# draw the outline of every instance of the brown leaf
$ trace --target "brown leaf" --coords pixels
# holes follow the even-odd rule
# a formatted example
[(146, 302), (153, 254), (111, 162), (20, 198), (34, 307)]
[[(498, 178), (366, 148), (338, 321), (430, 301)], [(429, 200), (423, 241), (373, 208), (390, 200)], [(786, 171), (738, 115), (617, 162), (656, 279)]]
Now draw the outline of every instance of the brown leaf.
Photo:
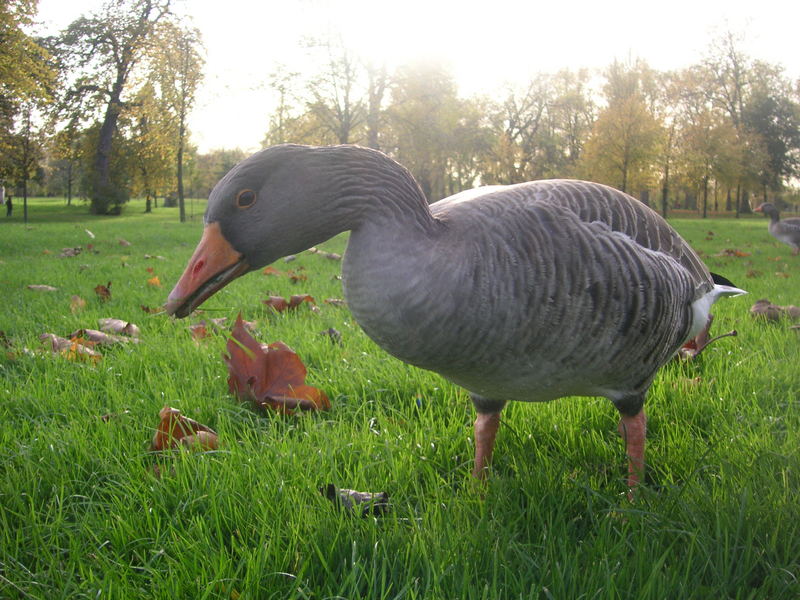
[(105, 285), (101, 284), (95, 287), (94, 290), (96, 294), (101, 301), (107, 301), (111, 299), (111, 289), (110, 291), (111, 284), (111, 280)]
[(72, 333), (69, 338), (73, 339), (80, 338), (99, 345), (111, 345), (133, 341), (139, 341), (132, 338), (128, 338), (103, 332), (98, 330), (90, 329), (79, 329)]
[(776, 305), (772, 303), (767, 299), (760, 299), (750, 308), (750, 314), (755, 318), (764, 319), (770, 321), (778, 321), (785, 318), (794, 321), (800, 320), (800, 307), (792, 305), (782, 306)]
[(135, 338), (138, 338), (140, 333), (138, 326), (130, 322), (114, 318), (102, 318), (98, 320), (101, 331), (125, 335)]
[(76, 247), (70, 248), (63, 248), (61, 253), (58, 256), (59, 258), (72, 257), (78, 256), (82, 251), (84, 249), (80, 246)]
[(307, 302), (314, 306), (315, 302), (313, 297), (307, 294), (298, 294), (296, 295), (292, 295), (289, 300), (289, 308), (292, 309), (296, 308), (300, 305)]
[(333, 306), (342, 307), (346, 306), (346, 304), (345, 300), (337, 298), (328, 298), (324, 300), (324, 302)]
[(272, 308), (278, 312), (282, 312), (288, 308), (288, 303), (283, 297), (277, 296), (269, 296), (267, 299), (262, 301), (262, 303)]
[(262, 272), (264, 276), (278, 276), (283, 274), (282, 272), (274, 267), (271, 266), (267, 266), (269, 267), (264, 268)]
[(150, 449), (154, 452), (176, 448), (180, 444), (195, 449), (206, 450), (218, 448), (218, 436), (214, 430), (190, 418), (183, 416), (179, 410), (164, 405), (159, 414), (161, 420), (154, 435)]
[(306, 281), (308, 278), (308, 276), (302, 273), (295, 272), (290, 270), (286, 274), (293, 283), (297, 283), (301, 281)]
[(69, 360), (76, 361), (90, 361), (96, 363), (101, 360), (102, 355), (93, 349), (94, 343), (81, 337), (75, 337), (68, 339), (61, 337), (51, 333), (46, 333), (39, 336), (41, 342), (49, 342), (51, 351), (56, 354), (59, 354)]
[(247, 332), (243, 321), (239, 315), (232, 331), (232, 335), (227, 344), (228, 355), (222, 355), (229, 369), (229, 390), (243, 400), (250, 400), (263, 409), (269, 408), (285, 414), (291, 414), (296, 410), (312, 410), (327, 409), (331, 406), (327, 395), (317, 388), (305, 384), (306, 368), (296, 353), (282, 342), (277, 342), (267, 345), (261, 345)]
[(123, 238), (119, 238), (118, 241), (119, 245), (125, 247), (131, 246), (131, 243), (124, 239)]
[(158, 314), (165, 311), (163, 307), (158, 307), (154, 308), (146, 306), (147, 305), (140, 305), (140, 309), (146, 313), (149, 314)]
[(154, 268), (152, 267), (147, 267), (146, 270), (149, 274), (153, 275), (154, 273)]

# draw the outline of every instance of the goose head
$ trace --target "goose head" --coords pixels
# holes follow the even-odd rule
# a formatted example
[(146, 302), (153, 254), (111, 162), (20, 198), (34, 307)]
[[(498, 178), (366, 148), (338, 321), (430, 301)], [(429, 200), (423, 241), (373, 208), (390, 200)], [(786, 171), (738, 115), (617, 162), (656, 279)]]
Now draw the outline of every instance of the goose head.
[(266, 149), (251, 156), (238, 164), (217, 183), (210, 194), (204, 218), (203, 234), (181, 277), (170, 294), (165, 308), (168, 313), (180, 318), (185, 317), (212, 295), (240, 276), (269, 264), (283, 256), (301, 251), (340, 232), (332, 221), (326, 202), (330, 196), (323, 167), (325, 161), (318, 160), (318, 149), (303, 146), (285, 145)]
[(767, 216), (772, 217), (776, 217), (780, 214), (776, 206), (770, 202), (765, 202), (760, 205), (754, 209), (753, 208), (754, 212), (759, 212)]

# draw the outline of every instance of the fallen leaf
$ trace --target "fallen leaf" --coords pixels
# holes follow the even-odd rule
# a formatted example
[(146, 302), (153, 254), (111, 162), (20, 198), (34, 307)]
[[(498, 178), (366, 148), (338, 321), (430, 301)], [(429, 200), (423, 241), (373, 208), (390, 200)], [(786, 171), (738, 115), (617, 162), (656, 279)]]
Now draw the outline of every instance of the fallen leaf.
[(149, 274), (153, 275), (154, 273), (154, 268), (152, 267), (147, 267), (146, 270)]
[(289, 255), (285, 257), (284, 256), (283, 261), (288, 263), (293, 261), (297, 259), (296, 255)]
[(334, 328), (329, 328), (329, 329), (319, 332), (320, 335), (324, 335), (328, 337), (333, 343), (341, 344), (342, 338), (341, 332)]
[(72, 257), (78, 256), (82, 252), (83, 248), (79, 246), (78, 247), (68, 248), (63, 248), (61, 252), (58, 256), (59, 258)]
[(754, 269), (749, 269), (746, 273), (746, 277), (750, 278), (754, 278), (762, 276), (762, 272)]
[(73, 332), (70, 336), (71, 339), (81, 338), (95, 344), (104, 345), (113, 345), (133, 341), (138, 342), (139, 340), (133, 337), (126, 337), (107, 333), (99, 330), (82, 328)]
[(125, 247), (131, 246), (131, 243), (124, 239), (123, 238), (119, 238), (118, 241), (119, 245)]
[(48, 255), (52, 254), (52, 252), (48, 249), (44, 249), (41, 254)]
[(101, 301), (107, 301), (111, 299), (111, 291), (110, 289), (111, 285), (110, 281), (105, 285), (101, 284), (95, 287), (94, 290), (96, 294)]
[(267, 299), (262, 301), (262, 303), (272, 308), (278, 312), (282, 312), (288, 308), (288, 301), (282, 297), (278, 296), (269, 296)]
[(342, 256), (336, 253), (329, 252), (324, 254), (325, 258), (332, 260), (341, 260)]
[(114, 318), (102, 318), (98, 320), (99, 327), (102, 331), (125, 335), (135, 338), (138, 338), (140, 333), (138, 326), (130, 322)]
[(70, 301), (70, 311), (74, 314), (86, 308), (87, 304), (84, 299), (77, 295), (72, 295)]
[(48, 285), (36, 284), (27, 285), (27, 288), (35, 291), (50, 292), (57, 291), (58, 288)]
[(61, 337), (51, 333), (46, 333), (39, 336), (39, 339), (43, 342), (49, 342), (51, 351), (61, 355), (70, 360), (77, 361), (84, 360), (94, 362), (98, 362), (103, 358), (101, 354), (92, 349), (94, 343), (79, 337), (75, 337), (68, 339)]
[(146, 313), (151, 314), (156, 314), (160, 313), (164, 311), (164, 307), (157, 307), (155, 308), (149, 307), (145, 305), (140, 305), (140, 309)]
[(263, 275), (268, 276), (278, 276), (283, 274), (282, 272), (274, 267), (270, 266), (264, 268), (262, 272)]
[(93, 239), (96, 237), (94, 233), (87, 229), (84, 229), (85, 233), (92, 239)]
[(790, 276), (790, 274), (786, 272), (777, 272), (774, 274), (778, 277), (785, 278), (789, 278)]
[(297, 283), (301, 281), (305, 281), (308, 279), (307, 275), (293, 271), (287, 271), (287, 275), (293, 283)]
[(778, 321), (787, 318), (793, 321), (800, 320), (800, 307), (792, 305), (783, 306), (775, 305), (767, 299), (760, 299), (750, 308), (750, 313), (754, 318), (758, 318), (770, 321)]
[(311, 410), (328, 409), (330, 405), (329, 399), (324, 392), (315, 387), (305, 384), (307, 371), (299, 356), (281, 341), (266, 345), (260, 345), (247, 331), (240, 314), (233, 328), (231, 337), (227, 343), (228, 354), (222, 356), (229, 369), (228, 389), (243, 400), (252, 402), (262, 409), (272, 409), (284, 414), (291, 414), (296, 410)]
[(157, 276), (153, 276), (155, 277), (150, 278), (147, 280), (147, 284), (153, 287), (161, 287), (161, 283), (159, 277)]
[(282, 297), (278, 296), (270, 296), (266, 299), (261, 302), (279, 312), (291, 309), (295, 309), (303, 303), (308, 303), (313, 306), (315, 302), (314, 298), (307, 294), (297, 294), (290, 297), (288, 301)]
[(202, 321), (199, 323), (190, 325), (189, 328), (192, 338), (196, 342), (210, 336), (211, 334), (208, 329), (204, 321)]
[(750, 253), (744, 252), (740, 250), (736, 249), (726, 248), (713, 256), (720, 257), (725, 257), (723, 256), (732, 257), (745, 257), (750, 256)]
[(332, 484), (328, 484), (320, 488), (320, 493), (348, 513), (364, 517), (372, 515), (377, 516), (385, 515), (388, 511), (390, 507), (389, 500), (389, 496), (387, 492), (379, 492), (375, 493), (367, 492), (359, 492), (354, 490), (343, 488), (337, 488)]
[(145, 254), (144, 257), (146, 259), (152, 259), (165, 260), (165, 257), (158, 255), (153, 255)]
[(150, 451), (160, 451), (177, 448), (179, 444), (191, 449), (204, 450), (213, 450), (218, 448), (218, 436), (214, 430), (192, 419), (182, 415), (180, 411), (165, 405), (159, 413), (161, 419), (152, 441)]
[(323, 301), (323, 302), (327, 304), (329, 304), (333, 306), (342, 307), (346, 306), (346, 301), (342, 299), (336, 298), (328, 298)]

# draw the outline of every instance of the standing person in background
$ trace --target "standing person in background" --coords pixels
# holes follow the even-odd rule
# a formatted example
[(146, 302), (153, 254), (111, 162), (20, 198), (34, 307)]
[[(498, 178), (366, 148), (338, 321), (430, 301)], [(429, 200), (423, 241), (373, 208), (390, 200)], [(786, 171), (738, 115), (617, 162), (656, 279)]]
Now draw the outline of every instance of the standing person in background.
[(13, 196), (9, 195), (5, 198), (6, 212), (6, 217), (11, 217), (12, 215), (13, 204), (12, 203), (12, 197)]

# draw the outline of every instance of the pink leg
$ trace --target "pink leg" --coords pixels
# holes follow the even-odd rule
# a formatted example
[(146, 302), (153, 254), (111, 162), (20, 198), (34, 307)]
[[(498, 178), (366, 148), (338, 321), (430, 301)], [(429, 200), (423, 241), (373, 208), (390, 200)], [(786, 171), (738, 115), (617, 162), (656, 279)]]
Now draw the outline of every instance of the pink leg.
[(493, 413), (478, 413), (474, 426), (475, 450), (475, 459), (474, 468), (472, 472), (473, 477), (480, 479), (485, 479), (486, 475), (486, 471), (491, 461), (496, 435), (500, 421), (500, 412)]
[(627, 416), (623, 414), (618, 427), (618, 431), (625, 441), (626, 453), (629, 459), (628, 480), (629, 491), (628, 496), (632, 500), (632, 492), (636, 487), (643, 476), (645, 467), (644, 456), (646, 433), (646, 418), (644, 409), (634, 416)]

